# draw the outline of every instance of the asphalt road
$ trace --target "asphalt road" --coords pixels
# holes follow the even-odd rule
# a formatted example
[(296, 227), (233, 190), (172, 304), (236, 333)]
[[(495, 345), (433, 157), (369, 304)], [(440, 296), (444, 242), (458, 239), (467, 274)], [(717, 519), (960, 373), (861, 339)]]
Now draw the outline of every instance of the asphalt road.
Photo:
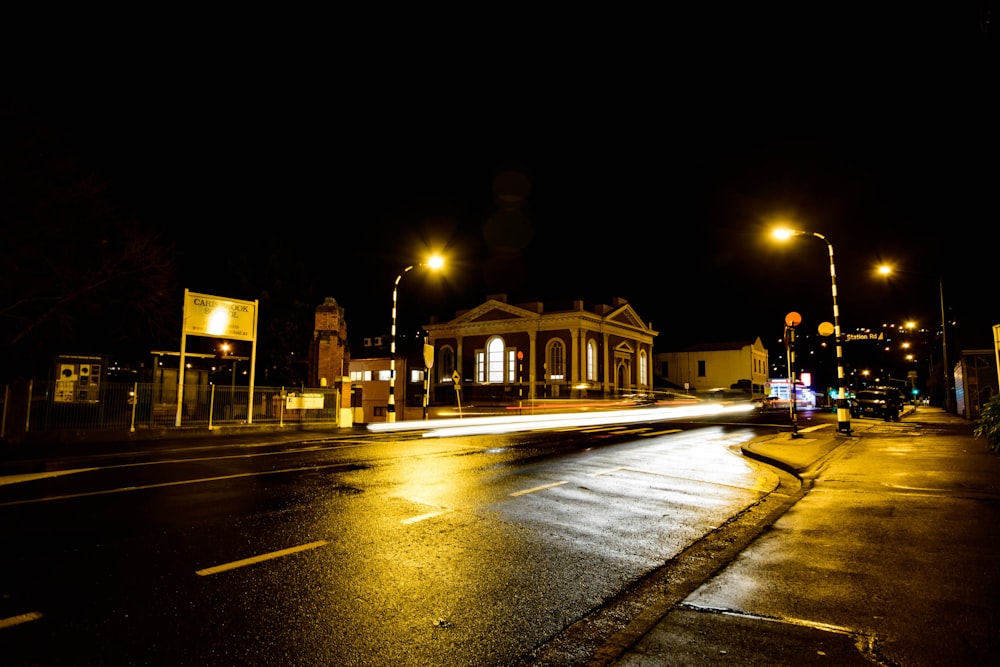
[[(673, 558), (773, 492), (783, 475), (739, 453), (758, 432), (748, 426), (664, 424), (573, 429), (562, 432), (426, 439), (413, 436), (343, 437), (301, 443), (243, 443), (233, 447), (179, 448), (52, 461), (47, 471), (22, 462), (19, 482), (0, 485), (0, 515), (5, 547), (0, 556), (0, 649), (17, 665), (276, 665), (511, 665), (526, 661), (567, 628), (640, 585)], [(634, 609), (598, 623), (602, 631), (577, 643), (577, 650), (589, 651), (642, 610)]]
[[(800, 440), (739, 426), (616, 427), (541, 438), (525, 435), (415, 443), (404, 456), (383, 438), (367, 438), (366, 465), (345, 454), (358, 445), (341, 438), (334, 456), (327, 444), (242, 444), (232, 449), (163, 448), (144, 454), (0, 463), (0, 472), (27, 475), (38, 484), (0, 484), (0, 520), (7, 531), (0, 563), (0, 649), (17, 664), (174, 664), (675, 665), (990, 665), (1000, 648), (995, 629), (1000, 621), (1000, 558), (996, 546), (1000, 459), (971, 435), (972, 424), (940, 410), (923, 408), (897, 423), (854, 419), (851, 437), (837, 436), (826, 413), (800, 414)], [(83, 474), (88, 460), (104, 470)], [(713, 515), (717, 501), (729, 508)]]

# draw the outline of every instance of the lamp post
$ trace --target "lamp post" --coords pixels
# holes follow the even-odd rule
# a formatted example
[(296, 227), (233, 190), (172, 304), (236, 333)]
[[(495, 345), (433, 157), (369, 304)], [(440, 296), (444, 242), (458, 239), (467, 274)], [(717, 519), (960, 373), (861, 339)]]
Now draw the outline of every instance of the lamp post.
[(395, 279), (392, 298), (392, 317), (390, 351), (390, 378), (387, 413), (387, 422), (392, 423), (396, 421), (395, 400), (395, 362), (397, 307), (398, 286), (403, 276), (417, 266), (426, 266), (433, 269), (439, 269), (443, 264), (443, 258), (435, 255), (425, 263), (406, 267)]
[(776, 229), (773, 233), (774, 239), (785, 240), (793, 236), (810, 235), (817, 238), (826, 243), (828, 247), (833, 307), (834, 331), (836, 354), (838, 369), (838, 394), (837, 403), (838, 431), (850, 434), (850, 411), (848, 407), (845, 392), (845, 378), (843, 360), (841, 330), (839, 320), (839, 310), (837, 302), (836, 269), (835, 269), (833, 245), (826, 237), (818, 233), (784, 229)]
[(921, 275), (932, 277), (936, 275), (938, 281), (942, 336), (942, 357), (945, 392), (945, 409), (950, 412), (954, 410), (954, 402), (952, 394), (952, 387), (951, 374), (948, 363), (946, 330), (947, 326), (943, 287), (943, 278), (941, 274), (934, 274), (895, 270), (891, 266), (883, 264), (877, 269), (880, 274), (887, 276), (894, 273)]
[(993, 325), (994, 348), (995, 350), (996, 364), (998, 376), (998, 383), (1000, 383), (1000, 324)]

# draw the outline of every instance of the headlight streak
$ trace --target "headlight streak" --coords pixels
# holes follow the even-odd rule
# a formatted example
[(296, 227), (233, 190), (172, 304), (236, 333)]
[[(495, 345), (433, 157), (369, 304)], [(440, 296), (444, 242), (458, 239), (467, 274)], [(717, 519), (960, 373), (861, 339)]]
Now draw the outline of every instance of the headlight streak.
[(754, 409), (750, 403), (726, 404), (713, 403), (687, 406), (643, 408), (597, 412), (516, 416), (499, 416), (463, 419), (448, 419), (428, 421), (416, 421), (368, 424), (368, 430), (379, 432), (412, 431), (426, 431), (422, 437), (448, 437), (485, 434), (494, 434), (563, 428), (575, 428), (644, 422), (650, 422), (748, 412)]

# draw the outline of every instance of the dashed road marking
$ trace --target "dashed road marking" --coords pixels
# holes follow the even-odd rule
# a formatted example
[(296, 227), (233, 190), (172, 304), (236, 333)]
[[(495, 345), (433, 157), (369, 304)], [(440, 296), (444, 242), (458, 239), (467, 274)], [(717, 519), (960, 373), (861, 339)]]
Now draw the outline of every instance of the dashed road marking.
[(553, 483), (519, 491), (508, 494), (513, 497), (524, 495), (548, 489), (562, 485), (567, 483), (567, 481), (561, 481)]
[(440, 516), (451, 511), (449, 510), (441, 510), (439, 511), (431, 512), (416, 516), (407, 518), (400, 521), (403, 524), (409, 525)]
[(273, 559), (326, 545), (328, 542), (323, 540), (313, 542), (253, 557), (198, 570), (195, 572), (200, 576), (207, 576)]

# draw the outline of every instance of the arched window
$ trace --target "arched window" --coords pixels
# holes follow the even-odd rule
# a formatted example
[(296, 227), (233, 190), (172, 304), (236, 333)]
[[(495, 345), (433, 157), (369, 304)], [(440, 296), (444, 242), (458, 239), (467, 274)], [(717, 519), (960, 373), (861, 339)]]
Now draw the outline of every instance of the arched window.
[(594, 342), (592, 340), (588, 340), (586, 350), (586, 381), (595, 381), (596, 365), (596, 350)]
[(440, 381), (448, 382), (452, 380), (452, 375), (455, 370), (455, 354), (453, 349), (449, 346), (444, 346), (439, 349), (438, 368), (438, 377)]
[(647, 358), (645, 350), (641, 350), (639, 354), (639, 385), (644, 387), (648, 385), (647, 368)]
[(477, 374), (482, 382), (493, 383), (503, 383), (505, 362), (504, 351), (504, 342), (502, 338), (498, 336), (494, 336), (487, 341), (484, 358), (481, 360), (482, 365), (481, 372)]
[(564, 345), (561, 340), (556, 339), (550, 342), (548, 352), (547, 368), (548, 372), (548, 376), (550, 380), (565, 380), (565, 358)]

